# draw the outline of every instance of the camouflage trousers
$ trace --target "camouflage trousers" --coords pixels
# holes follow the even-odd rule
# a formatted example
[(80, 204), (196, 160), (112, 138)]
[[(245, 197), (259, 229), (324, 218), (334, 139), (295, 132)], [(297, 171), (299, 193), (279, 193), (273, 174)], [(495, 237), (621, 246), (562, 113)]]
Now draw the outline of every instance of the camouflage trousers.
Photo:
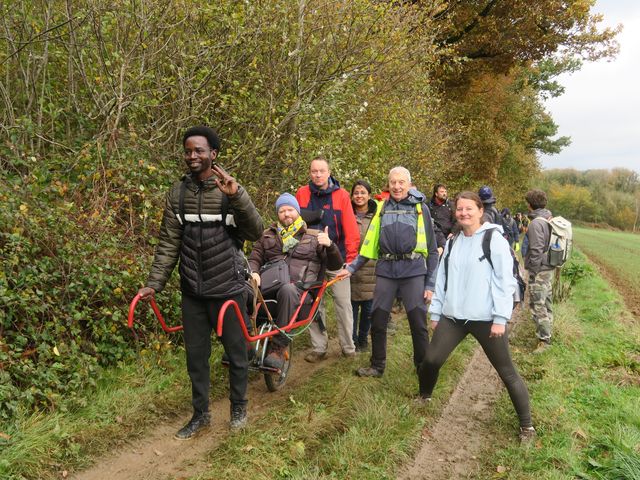
[(550, 342), (553, 322), (552, 301), (552, 282), (554, 274), (554, 270), (541, 271), (536, 274), (530, 273), (528, 286), (530, 298), (530, 308), (533, 319), (536, 325), (536, 335), (541, 341)]

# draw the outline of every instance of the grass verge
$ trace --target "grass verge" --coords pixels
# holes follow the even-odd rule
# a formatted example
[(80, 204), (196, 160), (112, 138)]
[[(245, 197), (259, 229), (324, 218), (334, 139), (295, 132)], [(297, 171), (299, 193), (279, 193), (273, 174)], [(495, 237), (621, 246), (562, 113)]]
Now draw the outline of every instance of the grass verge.
[[(9, 480), (18, 479), (44, 479), (61, 478), (62, 472), (79, 469), (86, 466), (96, 457), (111, 450), (124, 440), (139, 437), (160, 420), (182, 412), (190, 406), (190, 392), (184, 359), (184, 351), (180, 350), (152, 355), (143, 362), (103, 371), (96, 389), (92, 391), (87, 407), (68, 412), (40, 413), (29, 415), (20, 415), (10, 424), (1, 426), (4, 435), (0, 440), (0, 478)], [(212, 384), (214, 397), (222, 395), (226, 384), (223, 378), (227, 373), (217, 368), (214, 374), (222, 376)], [(219, 346), (215, 351), (217, 356), (222, 354)]]
[(521, 329), (512, 341), (515, 361), (531, 393), (532, 410), (539, 437), (533, 446), (524, 450), (514, 444), (510, 436), (512, 425), (505, 421), (512, 409), (508, 397), (503, 394), (497, 406), (495, 428), (487, 433), (488, 438), (495, 437), (485, 453), (483, 478), (535, 479), (640, 479), (640, 333), (638, 322), (625, 310), (621, 299), (600, 276), (596, 275), (583, 254), (576, 252), (572, 261), (578, 268), (591, 273), (577, 280), (568, 300), (555, 308), (554, 339), (553, 347), (538, 357), (530, 354), (534, 343), (533, 324)]

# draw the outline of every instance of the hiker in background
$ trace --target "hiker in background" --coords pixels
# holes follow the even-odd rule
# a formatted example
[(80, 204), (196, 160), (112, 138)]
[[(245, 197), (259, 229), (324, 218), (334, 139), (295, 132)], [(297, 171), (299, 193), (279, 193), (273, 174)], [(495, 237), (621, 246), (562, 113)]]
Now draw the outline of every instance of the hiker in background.
[(503, 224), (502, 220), (502, 216), (496, 206), (496, 199), (491, 188), (488, 186), (482, 186), (478, 191), (478, 195), (482, 202), (484, 213), (483, 221), (488, 222), (499, 225)]
[[(308, 228), (324, 231), (327, 226), (330, 239), (337, 245), (343, 258), (347, 262), (353, 261), (357, 255), (360, 241), (358, 228), (352, 206), (349, 192), (342, 188), (336, 179), (332, 176), (329, 161), (324, 158), (316, 158), (310, 162), (310, 179), (308, 184), (299, 188), (295, 196), (301, 208), (302, 217), (308, 218)], [(330, 287), (334, 303), (334, 309), (340, 346), (344, 357), (352, 357), (356, 355), (353, 339), (353, 315), (350, 283), (347, 279), (336, 283)], [(303, 358), (312, 364), (327, 358), (328, 336), (325, 323), (327, 319), (324, 308), (321, 308), (319, 317), (311, 323), (309, 330), (313, 349)], [(335, 278), (337, 270), (327, 270), (327, 279)], [(311, 216), (317, 217), (312, 221)]]
[[(513, 294), (516, 288), (516, 281), (512, 273), (513, 263), (509, 247), (505, 239), (494, 232), (498, 225), (483, 221), (483, 205), (478, 195), (472, 192), (462, 192), (455, 199), (455, 214), (462, 231), (448, 240), (437, 275), (436, 288), (429, 310), (434, 331), (430, 346), (419, 370), (420, 388), (418, 401), (429, 401), (437, 381), (440, 369), (451, 353), (469, 333), (478, 341), (506, 387), (519, 418), (521, 442), (526, 443), (536, 436), (532, 425), (528, 389), (513, 365), (508, 346), (507, 323), (511, 316), (513, 305)], [(485, 233), (490, 236), (491, 264), (485, 256), (482, 245)]]
[(518, 231), (520, 234), (523, 233), (523, 216), (521, 212), (517, 212), (514, 217)]
[[(438, 239), (438, 247), (443, 249), (447, 239), (451, 236), (453, 228), (455, 224), (455, 216), (448, 197), (448, 192), (446, 186), (442, 184), (436, 184), (433, 189), (433, 194), (431, 199), (428, 204), (431, 215), (435, 225), (442, 235), (444, 241)], [(439, 235), (437, 231), (435, 235)]]
[(501, 212), (504, 222), (507, 227), (509, 231), (504, 233), (507, 233), (508, 237), (507, 239), (510, 246), (512, 249), (513, 247), (516, 252), (519, 248), (518, 244), (519, 240), (519, 230), (515, 220), (511, 215), (510, 210), (505, 207)]
[[(365, 351), (368, 347), (368, 338), (371, 325), (371, 310), (376, 279), (375, 274), (375, 261), (371, 261), (362, 268), (351, 277), (351, 302), (353, 309), (353, 340), (357, 351)], [(366, 180), (356, 180), (351, 190), (351, 200), (360, 233), (360, 246), (361, 246), (370, 223), (376, 211), (376, 203), (371, 197), (371, 186)]]
[(478, 191), (478, 195), (482, 202), (484, 210), (484, 215), (483, 222), (489, 222), (502, 227), (502, 234), (511, 246), (513, 240), (511, 237), (511, 228), (510, 224), (496, 206), (496, 199), (491, 188), (487, 186), (483, 186)]
[(413, 341), (413, 358), (416, 369), (421, 362), (427, 349), (429, 340), (426, 325), (426, 304), (432, 299), (438, 256), (432, 221), (423, 196), (411, 188), (411, 174), (405, 167), (395, 167), (390, 170), (388, 177), (390, 196), (388, 200), (379, 203), (368, 229), (359, 256), (339, 274), (347, 276), (354, 274), (370, 259), (377, 259), (376, 270), (376, 283), (373, 300), (371, 320), (372, 353), (369, 366), (359, 368), (356, 374), (365, 377), (382, 377), (386, 365), (387, 324), (395, 297), (400, 296), (405, 307)]
[(533, 353), (541, 353), (550, 346), (553, 322), (552, 299), (552, 285), (554, 269), (548, 262), (548, 246), (551, 234), (551, 228), (547, 220), (551, 219), (552, 213), (546, 209), (547, 199), (546, 193), (540, 190), (529, 190), (525, 196), (529, 210), (528, 216), (531, 220), (528, 227), (523, 246), (524, 263), (529, 275), (530, 306), (532, 317), (536, 326), (536, 335), (539, 341)]

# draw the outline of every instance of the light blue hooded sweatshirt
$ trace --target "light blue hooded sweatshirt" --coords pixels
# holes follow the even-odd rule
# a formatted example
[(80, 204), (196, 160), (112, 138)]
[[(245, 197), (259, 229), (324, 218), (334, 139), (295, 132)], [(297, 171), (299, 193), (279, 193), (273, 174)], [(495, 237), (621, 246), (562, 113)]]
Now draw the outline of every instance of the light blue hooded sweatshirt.
[[(444, 260), (450, 247), (450, 241), (446, 244), (437, 273), (435, 292), (429, 310), (432, 321), (439, 321), (441, 316), (470, 321), (484, 321), (504, 325), (512, 315), (513, 297), (517, 284), (513, 274), (513, 261), (507, 240), (501, 235), (502, 226), (486, 222), (471, 236), (467, 238), (462, 231), (454, 242), (449, 261), (448, 287), (445, 293), (445, 275)], [(490, 246), (493, 269), (486, 259), (479, 260), (484, 256), (482, 249), (482, 242), (485, 230), (496, 228), (492, 235)]]

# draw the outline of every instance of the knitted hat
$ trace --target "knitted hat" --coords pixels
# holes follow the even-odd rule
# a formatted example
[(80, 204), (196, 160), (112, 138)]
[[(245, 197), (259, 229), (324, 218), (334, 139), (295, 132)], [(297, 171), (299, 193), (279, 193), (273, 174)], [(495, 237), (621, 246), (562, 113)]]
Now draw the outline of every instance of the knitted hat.
[(495, 200), (493, 193), (491, 188), (487, 186), (483, 186), (478, 190), (478, 195), (483, 202), (487, 203), (492, 200), (496, 201)]
[(300, 214), (300, 207), (298, 202), (294, 196), (289, 193), (282, 193), (275, 202), (276, 212), (277, 213), (281, 207), (285, 205), (293, 207)]

